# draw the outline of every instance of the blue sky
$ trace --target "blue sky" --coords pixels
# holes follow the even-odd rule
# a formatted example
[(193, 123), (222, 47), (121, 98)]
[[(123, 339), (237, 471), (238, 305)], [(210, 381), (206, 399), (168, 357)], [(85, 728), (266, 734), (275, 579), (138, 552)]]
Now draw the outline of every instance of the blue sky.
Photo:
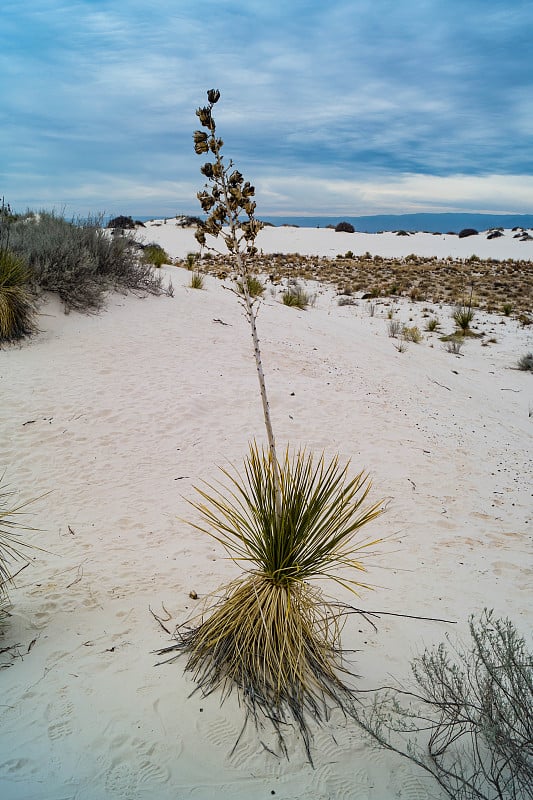
[(533, 212), (533, 3), (529, 0), (204, 0), (24, 0), (8, 0), (0, 7), (0, 193), (16, 210), (51, 208), (68, 213), (122, 213), (135, 215), (199, 213), (195, 192), (202, 188), (201, 159), (193, 153), (192, 132), (198, 127), (195, 109), (205, 101), (205, 90), (216, 86), (222, 94), (215, 117), (227, 154), (257, 189), (258, 215), (350, 215), (423, 211)]

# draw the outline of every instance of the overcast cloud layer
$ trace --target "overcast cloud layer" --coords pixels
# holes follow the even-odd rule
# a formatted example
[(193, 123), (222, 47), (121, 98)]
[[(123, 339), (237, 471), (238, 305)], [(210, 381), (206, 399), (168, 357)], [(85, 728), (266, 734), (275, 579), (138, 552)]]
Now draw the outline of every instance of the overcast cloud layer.
[(199, 212), (195, 194), (202, 187), (201, 162), (192, 147), (192, 132), (198, 125), (194, 109), (205, 102), (205, 90), (216, 86), (223, 93), (215, 116), (227, 153), (257, 189), (258, 215), (403, 213), (417, 211), (533, 212), (533, 3), (529, 0), (273, 0), (179, 0), (130, 0), (126, 3), (109, 0), (8, 0), (0, 10), (1, 123), (0, 128), (0, 192), (16, 209), (52, 207), (70, 214), (96, 212), (139, 215)]

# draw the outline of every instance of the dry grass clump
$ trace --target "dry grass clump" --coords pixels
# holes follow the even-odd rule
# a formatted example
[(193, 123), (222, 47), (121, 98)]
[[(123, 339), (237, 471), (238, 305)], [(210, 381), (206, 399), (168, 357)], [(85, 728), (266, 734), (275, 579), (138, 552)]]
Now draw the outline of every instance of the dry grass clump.
[[(308, 756), (311, 760), (308, 715), (319, 722), (327, 718), (329, 703), (335, 704), (352, 716), (355, 693), (340, 677), (344, 671), (340, 639), (344, 611), (308, 582), (325, 577), (351, 588), (367, 585), (350, 575), (365, 570), (361, 557), (375, 542), (354, 540), (355, 533), (381, 513), (380, 503), (364, 507), (371, 485), (363, 472), (349, 480), (346, 467), (340, 468), (337, 457), (328, 463), (301, 450), (291, 457), (288, 450), (280, 464), (275, 464), (269, 453), (252, 444), (243, 476), (222, 470), (230, 486), (198, 488), (201, 500), (193, 504), (203, 519), (193, 527), (215, 538), (246, 571), (244, 575), (224, 588), (222, 600), (195, 626), (176, 630), (177, 643), (159, 652), (188, 654), (187, 669), (192, 671), (199, 689), (206, 694), (220, 687), (227, 693), (237, 687), (246, 706), (247, 716), (270, 720), (278, 733), (280, 746), (284, 749), (282, 726), (292, 720), (300, 729)], [(276, 468), (282, 493), (281, 508), (276, 507)]]
[(416, 343), (420, 343), (423, 339), (420, 329), (416, 326), (403, 326), (402, 333), (403, 337), (406, 341)]
[(517, 367), (519, 370), (533, 372), (533, 352), (529, 352), (520, 357), (517, 363)]

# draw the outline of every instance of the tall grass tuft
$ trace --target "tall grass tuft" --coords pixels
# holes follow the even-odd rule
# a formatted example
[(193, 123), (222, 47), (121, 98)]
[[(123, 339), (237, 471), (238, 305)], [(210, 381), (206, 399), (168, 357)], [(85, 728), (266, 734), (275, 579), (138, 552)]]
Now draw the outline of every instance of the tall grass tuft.
[(36, 332), (37, 328), (35, 322), (35, 306), (28, 286), (29, 272), (23, 260), (8, 250), (0, 248), (0, 342), (16, 340)]
[(300, 730), (310, 759), (310, 735), (306, 714), (319, 721), (326, 718), (329, 700), (353, 715), (354, 692), (341, 679), (343, 667), (340, 637), (344, 612), (309, 583), (316, 579), (330, 579), (354, 590), (367, 584), (352, 574), (366, 572), (362, 559), (376, 541), (355, 541), (355, 533), (381, 513), (380, 504), (365, 506), (371, 483), (363, 472), (350, 479), (335, 457), (329, 463), (301, 450), (291, 456), (288, 450), (278, 467), (282, 494), (282, 515), (276, 513), (276, 490), (271, 455), (253, 444), (245, 463), (244, 475), (222, 470), (230, 486), (196, 488), (202, 500), (192, 503), (203, 519), (193, 527), (212, 536), (245, 571), (245, 575), (225, 587), (223, 598), (196, 627), (177, 630), (177, 643), (160, 653), (188, 653), (187, 669), (192, 671), (199, 688), (206, 694), (218, 688), (238, 688), (245, 701), (248, 715), (257, 720), (258, 711), (273, 722), (283, 749), (282, 723), (293, 720)]

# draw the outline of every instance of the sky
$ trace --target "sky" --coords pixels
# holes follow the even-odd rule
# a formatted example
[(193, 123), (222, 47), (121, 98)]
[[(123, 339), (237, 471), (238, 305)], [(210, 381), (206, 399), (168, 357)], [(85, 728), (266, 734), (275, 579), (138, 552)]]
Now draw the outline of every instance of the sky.
[(214, 115), (225, 153), (256, 188), (257, 215), (350, 215), (449, 211), (533, 214), (533, 0), (218, 0), (6, 0), (0, 7), (0, 194), (16, 211), (52, 209), (70, 216), (91, 214), (166, 215), (201, 213), (196, 195), (205, 182), (199, 170), (204, 158), (194, 154), (192, 134), (199, 126), (194, 110), (206, 102), (206, 89), (218, 88), (222, 94)]

